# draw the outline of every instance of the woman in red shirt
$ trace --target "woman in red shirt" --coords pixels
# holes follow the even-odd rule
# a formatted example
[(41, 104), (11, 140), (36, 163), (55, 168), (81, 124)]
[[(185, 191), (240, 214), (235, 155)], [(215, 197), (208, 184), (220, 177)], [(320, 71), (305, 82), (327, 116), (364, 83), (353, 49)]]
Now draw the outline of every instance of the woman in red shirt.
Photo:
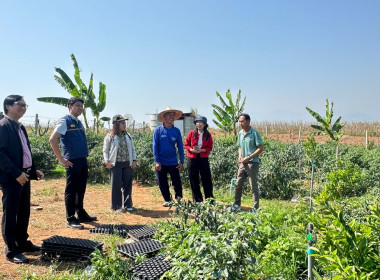
[(207, 118), (198, 115), (194, 121), (196, 128), (188, 133), (183, 147), (187, 150), (187, 167), (189, 174), (190, 181), (193, 199), (196, 202), (203, 202), (203, 197), (200, 188), (200, 181), (199, 177), (201, 177), (202, 184), (204, 191), (205, 199), (213, 198), (213, 187), (209, 162), (208, 157), (213, 147), (213, 142), (211, 134), (207, 129)]

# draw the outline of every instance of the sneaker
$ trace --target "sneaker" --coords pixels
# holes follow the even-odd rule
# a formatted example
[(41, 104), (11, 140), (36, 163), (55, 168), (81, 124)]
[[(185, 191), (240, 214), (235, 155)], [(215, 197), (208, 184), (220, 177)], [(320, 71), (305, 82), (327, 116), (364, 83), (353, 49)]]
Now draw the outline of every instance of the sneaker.
[(162, 205), (164, 207), (169, 207), (170, 206), (170, 202), (169, 201), (165, 201)]
[(115, 209), (116, 212), (122, 212), (122, 208), (118, 208), (120, 209)]
[(234, 204), (228, 207), (227, 208), (226, 210), (232, 212), (237, 212), (241, 210), (241, 207), (238, 205)]
[(83, 229), (84, 227), (83, 225), (79, 223), (77, 219), (71, 219), (73, 220), (68, 220), (67, 223), (67, 227), (73, 229)]
[(253, 213), (257, 213), (259, 210), (254, 208), (250, 211)]
[(93, 216), (91, 216), (84, 210), (80, 213), (78, 213), (78, 221), (81, 222), (90, 222), (97, 221), (97, 217)]
[(133, 208), (131, 207), (126, 208), (127, 211), (133, 211)]

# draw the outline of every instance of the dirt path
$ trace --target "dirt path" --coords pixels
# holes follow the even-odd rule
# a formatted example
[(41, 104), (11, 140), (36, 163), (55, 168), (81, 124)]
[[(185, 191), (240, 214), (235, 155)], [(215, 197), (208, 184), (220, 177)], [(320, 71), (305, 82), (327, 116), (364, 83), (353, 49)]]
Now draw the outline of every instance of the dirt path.
[[(162, 198), (158, 191), (151, 190), (155, 187), (143, 187), (135, 182), (133, 186), (133, 195), (134, 211), (130, 213), (120, 213), (110, 210), (110, 188), (91, 186), (88, 187), (85, 198), (85, 207), (90, 215), (95, 215), (99, 218), (97, 222), (85, 224), (85, 230), (75, 230), (66, 228), (65, 213), (63, 194), (65, 183), (64, 179), (36, 182), (32, 181), (32, 195), (31, 199), (32, 205), (29, 229), (30, 240), (34, 243), (40, 245), (43, 239), (56, 235), (78, 238), (94, 239), (94, 234), (89, 234), (89, 229), (99, 224), (125, 224), (129, 225), (142, 224), (152, 224), (158, 221), (169, 217), (171, 212), (168, 208), (162, 207)], [(8, 262), (5, 257), (4, 250), (4, 243), (2, 239), (0, 241), (0, 279), (20, 279), (25, 273), (25, 269), (29, 272), (33, 272), (37, 275), (45, 275), (48, 271), (51, 263), (39, 260), (39, 254), (26, 254), (30, 260), (30, 264), (26, 265), (18, 265)], [(41, 206), (43, 210), (36, 210)], [(0, 211), (0, 219), (2, 216), (2, 211)]]

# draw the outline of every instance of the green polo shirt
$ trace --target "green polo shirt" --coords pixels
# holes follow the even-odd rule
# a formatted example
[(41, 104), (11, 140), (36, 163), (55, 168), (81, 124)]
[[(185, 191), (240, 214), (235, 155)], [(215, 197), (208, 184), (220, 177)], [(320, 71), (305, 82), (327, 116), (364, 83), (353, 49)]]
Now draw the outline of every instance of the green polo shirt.
[[(262, 140), (260, 135), (258, 131), (252, 128), (250, 128), (250, 129), (244, 136), (244, 130), (241, 130), (238, 135), (238, 139), (237, 144), (241, 149), (242, 155), (243, 158), (248, 156), (255, 152), (259, 145), (262, 145)], [(250, 160), (253, 162), (259, 162), (259, 158), (258, 156)]]

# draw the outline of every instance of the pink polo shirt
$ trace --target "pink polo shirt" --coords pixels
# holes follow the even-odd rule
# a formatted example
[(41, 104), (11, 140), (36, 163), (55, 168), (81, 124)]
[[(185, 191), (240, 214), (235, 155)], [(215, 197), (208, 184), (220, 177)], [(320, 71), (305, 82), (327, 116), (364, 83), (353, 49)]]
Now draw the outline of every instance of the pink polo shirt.
[(20, 139), (22, 144), (23, 152), (23, 168), (28, 168), (32, 166), (32, 159), (30, 150), (27, 144), (26, 136), (21, 128), (21, 124), (18, 131)]

